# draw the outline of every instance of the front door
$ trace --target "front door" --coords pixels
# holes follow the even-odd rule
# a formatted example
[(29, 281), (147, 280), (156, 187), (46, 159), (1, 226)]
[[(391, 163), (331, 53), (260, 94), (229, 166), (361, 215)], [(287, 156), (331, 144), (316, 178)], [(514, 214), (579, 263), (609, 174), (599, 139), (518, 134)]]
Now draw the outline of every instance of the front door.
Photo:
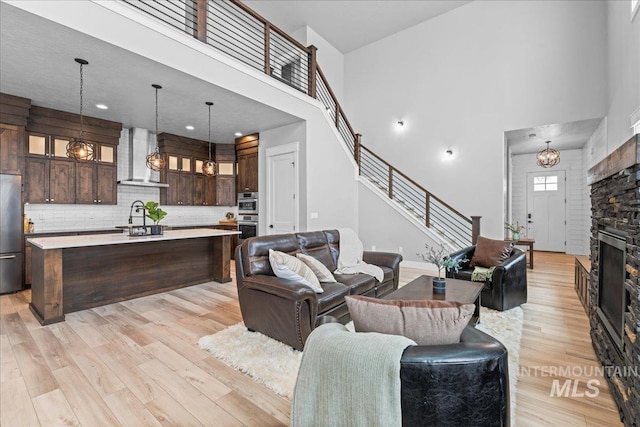
[(527, 173), (527, 237), (535, 239), (535, 250), (565, 252), (566, 246), (566, 217), (565, 170), (556, 170), (554, 171)]
[(298, 153), (297, 142), (267, 149), (266, 156), (266, 176), (268, 193), (267, 198), (267, 207), (266, 230), (267, 234), (274, 234), (289, 233), (297, 231), (298, 213), (298, 203), (297, 196), (298, 186), (297, 159)]

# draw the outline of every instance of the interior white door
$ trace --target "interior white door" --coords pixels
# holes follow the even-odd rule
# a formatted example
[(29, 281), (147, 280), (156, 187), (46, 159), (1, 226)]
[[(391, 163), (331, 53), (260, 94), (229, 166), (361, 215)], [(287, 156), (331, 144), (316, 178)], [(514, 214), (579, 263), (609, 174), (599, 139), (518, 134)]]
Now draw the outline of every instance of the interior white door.
[(565, 252), (566, 246), (566, 213), (565, 170), (555, 170), (553, 171), (527, 173), (527, 237), (535, 239), (535, 246), (536, 250), (560, 252)]
[(297, 199), (298, 185), (297, 159), (298, 155), (297, 143), (274, 147), (266, 151), (267, 197), (267, 203), (266, 234), (272, 234), (289, 233), (298, 230), (298, 203)]

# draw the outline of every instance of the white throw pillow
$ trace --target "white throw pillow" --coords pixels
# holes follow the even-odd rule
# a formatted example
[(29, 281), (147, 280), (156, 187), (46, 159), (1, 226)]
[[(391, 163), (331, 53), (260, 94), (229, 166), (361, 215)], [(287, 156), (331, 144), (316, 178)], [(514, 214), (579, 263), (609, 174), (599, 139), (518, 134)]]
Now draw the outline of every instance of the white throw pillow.
[(336, 280), (329, 269), (321, 262), (313, 257), (302, 253), (297, 253), (296, 257), (303, 261), (313, 272), (321, 283), (336, 283)]
[(286, 253), (269, 249), (269, 259), (271, 267), (277, 277), (293, 280), (304, 284), (312, 288), (317, 293), (322, 293), (323, 290), (316, 276), (310, 268), (300, 260)]

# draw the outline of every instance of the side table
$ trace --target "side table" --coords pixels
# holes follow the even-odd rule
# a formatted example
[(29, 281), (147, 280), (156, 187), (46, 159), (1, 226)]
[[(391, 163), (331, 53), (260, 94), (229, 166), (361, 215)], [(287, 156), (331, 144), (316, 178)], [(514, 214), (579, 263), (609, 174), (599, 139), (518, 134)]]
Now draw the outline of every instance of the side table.
[(529, 264), (529, 268), (532, 269), (534, 268), (534, 247), (535, 239), (523, 238), (515, 242), (513, 239), (505, 239), (505, 242), (513, 242), (514, 246), (527, 246), (528, 248)]

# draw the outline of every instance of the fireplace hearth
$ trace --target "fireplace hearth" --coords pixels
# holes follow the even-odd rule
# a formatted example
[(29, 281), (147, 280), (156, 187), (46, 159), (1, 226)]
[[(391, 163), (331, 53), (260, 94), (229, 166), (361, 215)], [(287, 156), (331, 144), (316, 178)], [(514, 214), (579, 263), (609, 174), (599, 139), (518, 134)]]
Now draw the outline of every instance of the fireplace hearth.
[(605, 369), (605, 375), (625, 426), (640, 426), (640, 317), (640, 138), (636, 135), (602, 161), (589, 170), (588, 181), (591, 187), (592, 220), (590, 294), (591, 300), (589, 310), (592, 343), (600, 363), (605, 367), (616, 367), (612, 369)]

